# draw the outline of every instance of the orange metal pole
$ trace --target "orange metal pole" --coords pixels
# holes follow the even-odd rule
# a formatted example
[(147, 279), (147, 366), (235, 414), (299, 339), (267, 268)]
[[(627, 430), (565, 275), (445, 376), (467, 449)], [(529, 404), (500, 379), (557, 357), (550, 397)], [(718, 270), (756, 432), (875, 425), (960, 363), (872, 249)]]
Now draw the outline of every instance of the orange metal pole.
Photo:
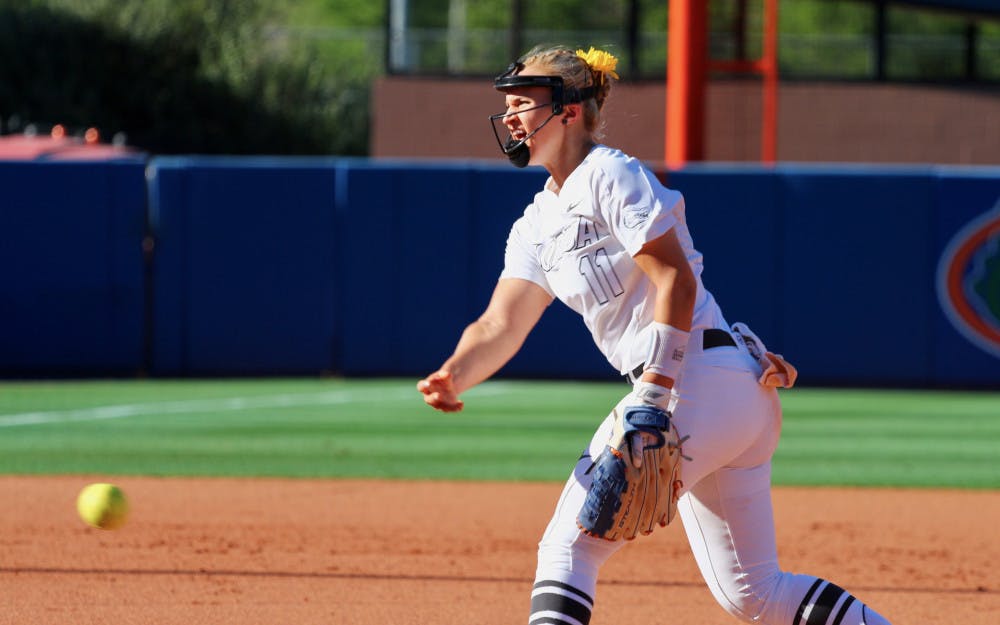
[(668, 168), (677, 168), (692, 160), (702, 160), (704, 156), (704, 132), (705, 86), (707, 70), (707, 0), (670, 0), (669, 6), (666, 114), (665, 160)]
[(764, 0), (764, 33), (762, 66), (763, 72), (763, 86), (761, 132), (761, 161), (772, 165), (777, 159), (778, 90), (778, 0)]

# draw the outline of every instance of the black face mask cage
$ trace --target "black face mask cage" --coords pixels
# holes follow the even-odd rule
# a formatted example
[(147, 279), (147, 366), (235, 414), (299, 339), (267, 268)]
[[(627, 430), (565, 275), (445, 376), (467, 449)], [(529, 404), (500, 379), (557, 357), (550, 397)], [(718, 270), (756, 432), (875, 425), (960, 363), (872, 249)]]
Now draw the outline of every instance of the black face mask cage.
[[(511, 113), (499, 113), (490, 116), (491, 127), (502, 151), (516, 167), (523, 167), (527, 165), (530, 155), (525, 142), (549, 122), (553, 117), (562, 113), (566, 104), (580, 102), (595, 95), (595, 90), (593, 86), (580, 89), (565, 90), (562, 76), (517, 75), (525, 66), (519, 60), (510, 65), (504, 73), (495, 78), (494, 87), (500, 91), (520, 87), (549, 87), (552, 96), (550, 103), (543, 104)], [(515, 141), (509, 134), (506, 141), (502, 140), (498, 125), (498, 121), (502, 126), (502, 120), (508, 116), (551, 105), (552, 111), (548, 118), (537, 128), (519, 141)]]
[[(544, 103), (532, 107), (508, 113), (507, 112), (495, 114), (489, 117), (492, 129), (499, 146), (505, 155), (511, 157), (513, 151), (523, 146), (525, 142), (553, 118), (556, 114), (552, 112), (543, 124), (519, 141), (515, 141), (507, 129), (503, 122), (507, 117), (534, 110), (550, 106), (550, 103)], [(505, 132), (506, 140), (500, 138)]]

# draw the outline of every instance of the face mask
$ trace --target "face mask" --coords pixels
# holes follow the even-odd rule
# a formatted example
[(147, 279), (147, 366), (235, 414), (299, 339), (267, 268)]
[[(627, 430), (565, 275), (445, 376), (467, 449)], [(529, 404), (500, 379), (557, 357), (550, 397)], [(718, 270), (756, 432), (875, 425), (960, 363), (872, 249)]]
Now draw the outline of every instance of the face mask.
[[(552, 93), (551, 102), (513, 113), (500, 113), (490, 116), (491, 126), (500, 148), (514, 166), (520, 168), (526, 167), (530, 160), (530, 150), (524, 143), (564, 110), (564, 104), (580, 102), (594, 96), (595, 90), (592, 86), (581, 89), (571, 89), (568, 94), (564, 89), (563, 79), (558, 76), (526, 76), (517, 74), (525, 67), (521, 62), (515, 62), (510, 65), (506, 71), (495, 79), (494, 87), (501, 91), (518, 87), (541, 86), (550, 88)], [(552, 111), (548, 118), (537, 128), (520, 140), (515, 141), (509, 134), (506, 140), (501, 139), (501, 132), (498, 126), (503, 126), (502, 120), (509, 115), (521, 113), (551, 105)]]
[(530, 160), (530, 151), (526, 142), (547, 124), (554, 117), (555, 113), (550, 114), (548, 118), (537, 128), (520, 140), (516, 140), (508, 134), (506, 141), (502, 140), (499, 128), (503, 127), (506, 131), (503, 121), (506, 117), (549, 106), (551, 105), (547, 103), (512, 113), (501, 113), (490, 116), (493, 131), (501, 150), (515, 167), (522, 168), (527, 166)]

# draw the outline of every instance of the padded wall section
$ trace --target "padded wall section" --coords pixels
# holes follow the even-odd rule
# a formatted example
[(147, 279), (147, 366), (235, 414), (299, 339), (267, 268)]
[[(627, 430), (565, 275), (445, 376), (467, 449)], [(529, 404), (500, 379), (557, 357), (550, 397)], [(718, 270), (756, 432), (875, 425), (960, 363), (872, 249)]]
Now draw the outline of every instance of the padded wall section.
[(154, 260), (154, 372), (167, 375), (225, 374), (230, 375), (311, 374), (335, 369), (336, 284), (335, 245), (335, 169), (331, 161), (282, 159), (158, 159), (153, 166), (155, 181), (151, 186), (151, 215), (157, 242)]
[[(155, 375), (424, 375), (450, 355), (464, 328), (484, 311), (501, 270), (508, 231), (547, 178), (540, 169), (514, 170), (504, 164), (387, 162), (345, 159), (233, 158), (158, 158), (147, 170), (142, 159), (109, 163), (4, 162), (0, 168), (0, 373), (6, 376), (135, 374), (146, 370)], [(1000, 168), (888, 168), (784, 165), (772, 168), (703, 164), (661, 174), (669, 186), (684, 192), (694, 244), (705, 256), (704, 280), (731, 321), (744, 321), (799, 367), (801, 384), (999, 387), (1000, 371)], [(615, 379), (578, 316), (556, 301), (500, 376)], [(143, 257), (146, 216), (156, 243), (148, 264)]]
[(931, 320), (933, 308), (934, 185), (930, 170), (872, 170), (864, 168), (786, 168), (780, 172), (784, 230), (783, 296), (780, 300), (785, 354), (799, 366), (801, 383), (886, 384), (923, 384), (932, 382)]
[(350, 375), (421, 374), (432, 372), (450, 353), (458, 337), (457, 332), (470, 320), (466, 303), (470, 283), (471, 245), (469, 238), (471, 220), (469, 208), (471, 175), (467, 167), (402, 164), (357, 163), (344, 170), (338, 204), (338, 244), (341, 327), (341, 368)]
[(13, 376), (60, 375), (134, 375), (142, 366), (144, 281), (142, 245), (145, 215), (144, 159), (128, 159), (111, 162), (0, 162), (0, 323), (0, 374)]

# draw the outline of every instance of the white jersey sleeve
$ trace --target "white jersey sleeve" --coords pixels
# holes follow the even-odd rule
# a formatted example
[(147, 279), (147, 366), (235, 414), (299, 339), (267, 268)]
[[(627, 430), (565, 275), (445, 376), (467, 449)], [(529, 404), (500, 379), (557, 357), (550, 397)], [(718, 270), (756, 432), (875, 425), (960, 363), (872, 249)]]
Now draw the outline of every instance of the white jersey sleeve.
[(528, 216), (529, 208), (527, 212), (513, 224), (507, 240), (504, 265), (500, 278), (517, 278), (529, 281), (538, 285), (554, 298), (556, 297), (540, 265), (537, 255), (538, 246), (536, 242), (537, 238)]
[(597, 190), (600, 195), (598, 205), (612, 233), (632, 256), (638, 253), (644, 244), (660, 237), (676, 225), (678, 221), (674, 209), (684, 200), (679, 192), (665, 187), (636, 159), (613, 159), (610, 169), (602, 172), (598, 179), (605, 183)]

